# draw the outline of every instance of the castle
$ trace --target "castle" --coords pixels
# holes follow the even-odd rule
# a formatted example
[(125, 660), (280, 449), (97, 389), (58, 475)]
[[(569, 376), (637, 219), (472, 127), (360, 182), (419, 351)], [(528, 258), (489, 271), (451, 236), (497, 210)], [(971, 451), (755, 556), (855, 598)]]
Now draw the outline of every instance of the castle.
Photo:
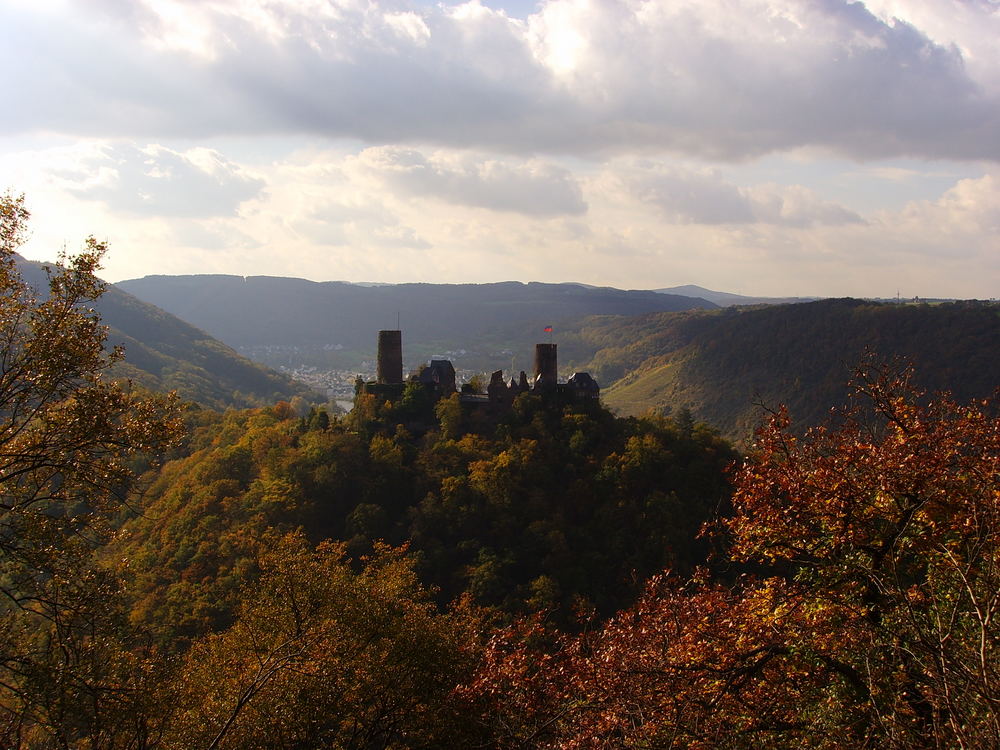
[[(576, 372), (564, 383), (559, 383), (557, 375), (557, 345), (553, 343), (539, 343), (535, 345), (534, 376), (530, 380), (522, 369), (517, 379), (504, 380), (502, 370), (493, 371), (485, 394), (477, 393), (468, 383), (457, 389), (455, 368), (449, 360), (436, 359), (412, 372), (407, 382), (420, 384), (437, 400), (459, 392), (461, 405), (468, 409), (484, 409), (497, 414), (508, 409), (520, 393), (531, 392), (547, 400), (569, 403), (585, 402), (599, 399), (600, 390), (596, 381), (586, 372)], [(359, 384), (358, 392), (372, 394), (389, 401), (394, 401), (400, 398), (406, 385), (403, 378), (401, 330), (383, 330), (378, 332), (377, 380)]]

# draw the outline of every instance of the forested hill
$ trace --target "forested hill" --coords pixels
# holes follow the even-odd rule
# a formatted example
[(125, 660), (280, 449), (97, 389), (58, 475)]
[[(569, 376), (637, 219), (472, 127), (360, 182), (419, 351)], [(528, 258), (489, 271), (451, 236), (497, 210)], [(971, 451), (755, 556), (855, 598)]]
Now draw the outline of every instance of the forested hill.
[(152, 276), (121, 282), (117, 286), (194, 324), (234, 347), (273, 345), (311, 347), (337, 345), (351, 349), (374, 350), (374, 330), (397, 327), (397, 312), (408, 342), (450, 342), (467, 347), (485, 332), (533, 321), (538, 327), (600, 314), (624, 315), (716, 307), (705, 300), (646, 291), (625, 291), (608, 288), (591, 288), (575, 284), (554, 284), (509, 282), (486, 284), (408, 284), (367, 286), (338, 282), (314, 282), (301, 279), (255, 276), (196, 275), (190, 276)]
[(280, 400), (290, 400), (298, 395), (310, 397), (310, 388), (286, 376), (253, 362), (211, 336), (173, 315), (115, 288), (110, 288), (96, 305), (104, 323), (110, 327), (109, 343), (124, 345), (126, 353), (124, 372), (138, 382), (154, 390), (176, 390), (182, 398), (216, 409), (272, 404)]
[[(617, 419), (597, 403), (564, 406), (527, 393), (493, 426), (473, 412), (463, 411), (457, 395), (434, 404), (418, 386), (395, 405), (364, 397), (348, 416), (337, 418), (318, 410), (297, 419), (286, 404), (204, 417), (187, 442), (187, 455), (167, 464), (146, 492), (144, 513), (128, 522), (110, 554), (130, 561), (139, 599), (133, 614), (172, 642), (227, 624), (261, 554), (279, 535), (302, 528), (315, 543), (327, 538), (344, 540), (351, 556), (360, 561), (378, 548), (378, 539), (414, 551), (424, 582), (435, 587), (442, 605), (468, 593), (477, 604), (495, 606), (510, 613), (544, 608), (567, 617), (585, 602), (607, 615), (632, 602), (644, 578), (667, 567), (686, 572), (705, 562), (711, 544), (697, 535), (701, 525), (729, 502), (729, 485), (724, 471), (737, 455), (710, 427), (661, 418)], [(415, 420), (430, 431), (419, 435), (402, 428)]]
[[(126, 353), (125, 363), (116, 366), (117, 372), (143, 386), (158, 391), (176, 390), (182, 398), (215, 409), (271, 404), (279, 400), (289, 400), (298, 395), (309, 396), (308, 387), (251, 361), (211, 336), (179, 318), (110, 285), (94, 306), (109, 329), (108, 346), (123, 345)], [(26, 281), (38, 290), (45, 290), (47, 282), (42, 265), (22, 260), (19, 267)]]
[(723, 311), (645, 315), (631, 319), (609, 318), (593, 320), (581, 328), (579, 343), (599, 349), (588, 367), (603, 386), (602, 397), (609, 406), (624, 414), (638, 414), (650, 409), (690, 409), (695, 417), (715, 425), (734, 440), (749, 436), (762, 415), (756, 402), (772, 407), (786, 403), (796, 424), (818, 424), (826, 418), (830, 405), (845, 402), (847, 381), (867, 350), (883, 360), (901, 356), (915, 364), (919, 384), (931, 390), (950, 390), (959, 400), (989, 396), (1000, 384), (1000, 305), (982, 302), (962, 302), (939, 304), (878, 304), (850, 298), (759, 308), (730, 308)]

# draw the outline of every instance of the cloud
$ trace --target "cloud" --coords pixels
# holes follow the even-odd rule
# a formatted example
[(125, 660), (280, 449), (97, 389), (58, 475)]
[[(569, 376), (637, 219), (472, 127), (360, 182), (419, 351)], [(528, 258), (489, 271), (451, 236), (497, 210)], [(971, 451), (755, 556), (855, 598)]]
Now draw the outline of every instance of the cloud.
[(537, 161), (521, 163), (469, 154), (445, 154), (440, 152), (427, 156), (417, 150), (397, 147), (366, 148), (358, 157), (361, 166), (395, 191), (412, 197), (434, 197), (449, 203), (541, 217), (582, 214), (587, 210), (581, 191), (573, 175), (566, 169)]
[(153, 140), (247, 134), (306, 134), (376, 143), (424, 144), (522, 154), (594, 154), (665, 150), (715, 160), (737, 160), (803, 147), (820, 148), (861, 159), (901, 156), (1000, 160), (1000, 8), (987, 0), (916, 2), (873, 1), (876, 12), (849, 0), (622, 0), (618, 2), (550, 0), (524, 22), (478, 4), (413, 6), (405, 2), (266, 0), (135, 3), (103, 0), (57, 8), (16, 3), (0, 11), (7, 38), (0, 59), (15, 84), (7, 98), (2, 131), (114, 135)]
[(622, 176), (626, 191), (646, 203), (656, 206), (668, 222), (683, 224), (687, 223), (704, 224), (745, 223), (754, 221), (754, 214), (749, 201), (737, 187), (724, 181), (717, 170), (692, 170), (664, 167), (640, 167), (636, 169), (627, 169)]
[(170, 240), (178, 245), (188, 248), (195, 248), (214, 251), (234, 248), (246, 250), (262, 246), (260, 242), (242, 231), (230, 222), (222, 221), (180, 220), (172, 223), (170, 227)]
[(374, 198), (368, 198), (349, 202), (328, 200), (312, 207), (292, 223), (296, 232), (321, 245), (340, 247), (358, 247), (369, 246), (383, 248), (405, 248), (419, 250), (431, 247), (413, 228), (402, 223), (399, 217)]
[(264, 186), (264, 181), (248, 175), (239, 167), (214, 150), (203, 148), (192, 149), (182, 153), (159, 145), (150, 145), (141, 148), (130, 144), (119, 143), (106, 145), (73, 167), (57, 171), (58, 175), (70, 181), (69, 193), (84, 199), (102, 201), (116, 211), (151, 216), (198, 218), (234, 215), (241, 203), (257, 196)]
[(835, 203), (821, 200), (814, 192), (800, 185), (765, 184), (742, 188), (724, 178), (718, 169), (702, 169), (643, 161), (635, 164), (617, 165), (610, 170), (612, 177), (621, 187), (621, 192), (657, 208), (665, 220), (674, 224), (695, 224), (714, 225), (763, 223), (793, 227), (855, 223), (863, 221), (858, 214)]
[(893, 19), (902, 18), (938, 45), (957, 49), (970, 76), (979, 86), (995, 94), (1000, 87), (995, 67), (1000, 56), (1000, 14), (995, 0), (865, 0), (866, 7), (885, 22), (892, 23)]
[(821, 200), (813, 191), (799, 185), (788, 185), (766, 184), (748, 188), (744, 192), (752, 207), (756, 222), (803, 228), (821, 225), (830, 226), (863, 223), (863, 219), (859, 214), (833, 202)]
[(913, 201), (897, 214), (883, 214), (883, 222), (896, 222), (901, 229), (916, 240), (915, 245), (945, 257), (978, 252), (995, 267), (1000, 253), (1000, 217), (1000, 174), (988, 173), (979, 178), (960, 180), (936, 201)]

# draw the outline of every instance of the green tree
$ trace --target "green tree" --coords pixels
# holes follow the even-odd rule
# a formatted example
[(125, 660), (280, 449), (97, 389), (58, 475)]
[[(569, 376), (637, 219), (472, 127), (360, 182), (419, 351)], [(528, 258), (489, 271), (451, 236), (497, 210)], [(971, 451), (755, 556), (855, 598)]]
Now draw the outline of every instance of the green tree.
[(91, 551), (105, 530), (108, 517), (128, 501), (134, 485), (134, 457), (162, 450), (179, 432), (175, 399), (149, 396), (108, 378), (108, 369), (124, 355), (120, 349), (105, 350), (106, 333), (90, 304), (105, 288), (95, 275), (106, 247), (90, 237), (79, 255), (61, 256), (59, 266), (46, 270), (48, 287), (42, 294), (32, 289), (20, 274), (16, 250), (24, 237), (29, 216), (22, 197), (0, 197), (0, 596), (0, 732), (5, 746), (30, 738), (50, 737), (62, 746), (85, 737), (94, 745), (127, 721), (121, 718), (134, 707), (143, 668), (130, 655), (117, 598), (119, 590), (114, 574), (91, 563)]
[(435, 406), (435, 414), (439, 422), (442, 437), (449, 440), (455, 440), (460, 436), (462, 424), (462, 413), (459, 393), (455, 393), (446, 398), (442, 398)]

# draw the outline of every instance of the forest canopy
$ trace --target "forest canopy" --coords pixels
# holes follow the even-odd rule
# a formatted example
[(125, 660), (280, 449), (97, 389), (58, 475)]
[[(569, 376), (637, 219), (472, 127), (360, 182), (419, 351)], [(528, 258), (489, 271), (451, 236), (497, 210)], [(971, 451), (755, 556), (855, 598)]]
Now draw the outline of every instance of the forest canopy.
[(577, 635), (553, 633), (540, 621), (518, 623), (491, 640), (476, 680), (464, 689), (470, 700), (483, 702), (504, 747), (730, 747), (734, 748), (949, 747), (996, 747), (1000, 741), (1000, 651), (1000, 425), (992, 402), (957, 404), (944, 395), (930, 399), (911, 385), (909, 374), (878, 368), (860, 373), (853, 390), (862, 399), (840, 428), (814, 428), (803, 439), (789, 432), (787, 414), (779, 411), (761, 431), (752, 454), (735, 474), (734, 512), (715, 526), (728, 539), (730, 560), (753, 568), (729, 586), (702, 572), (688, 578), (667, 575), (652, 577), (642, 598), (603, 626)]

